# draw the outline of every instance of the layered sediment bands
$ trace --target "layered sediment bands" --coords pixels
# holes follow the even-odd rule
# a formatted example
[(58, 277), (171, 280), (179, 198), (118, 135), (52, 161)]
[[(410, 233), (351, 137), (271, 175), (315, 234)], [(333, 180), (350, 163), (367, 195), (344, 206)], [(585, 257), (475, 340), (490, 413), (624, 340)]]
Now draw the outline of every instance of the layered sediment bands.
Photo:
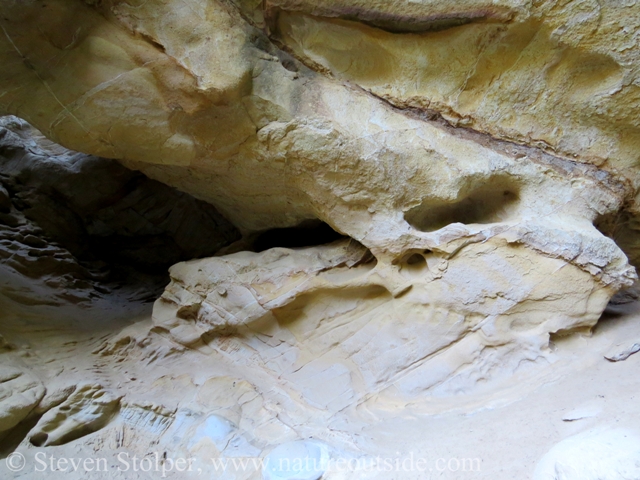
[[(30, 119), (46, 134), (82, 151), (112, 156), (128, 166), (212, 203), (247, 236), (272, 228), (292, 227), (316, 218), (369, 250), (377, 262), (373, 282), (394, 298), (410, 295), (423, 280), (438, 300), (449, 261), (473, 264), (474, 253), (490, 245), (496, 252), (490, 263), (504, 263), (504, 274), (516, 284), (527, 272), (524, 260), (511, 265), (511, 258), (529, 258), (533, 267), (562, 262), (540, 274), (552, 288), (563, 291), (566, 273), (574, 272), (588, 299), (578, 292), (557, 295), (570, 305), (586, 305), (580, 321), (547, 322), (561, 307), (545, 301), (538, 302), (545, 315), (524, 314), (515, 324), (536, 325), (547, 333), (593, 325), (610, 295), (634, 282), (636, 275), (620, 248), (592, 224), (625, 208), (631, 212), (637, 178), (634, 160), (607, 140), (613, 123), (588, 109), (611, 105), (619, 121), (633, 122), (616, 110), (633, 104), (621, 79), (634, 79), (635, 63), (622, 63), (626, 50), (616, 42), (604, 54), (596, 43), (576, 44), (578, 38), (586, 39), (592, 17), (584, 13), (562, 33), (550, 12), (571, 15), (550, 5), (415, 4), (417, 18), (436, 22), (457, 17), (470, 23), (426, 27), (423, 33), (396, 33), (336, 17), (363, 15), (363, 4), (343, 8), (329, 1), (309, 10), (306, 2), (266, 4), (268, 20), (277, 9), (276, 46), (259, 27), (254, 3), (200, 2), (189, 6), (167, 2), (72, 4), (53, 1), (45, 5), (3, 6), (4, 55), (11, 68), (0, 80), (5, 87), (0, 107)], [(360, 88), (391, 99), (424, 98), (445, 116), (448, 98), (464, 98), (470, 85), (497, 111), (484, 135), (427, 119), (409, 100), (399, 109)], [(524, 147), (492, 138), (504, 128), (502, 109), (535, 130), (537, 123), (563, 117), (563, 131), (579, 131), (584, 148), (571, 150), (574, 160), (541, 152), (531, 131)], [(369, 6), (366, 21), (397, 18), (401, 3)], [(484, 294), (460, 300), (479, 315), (482, 295), (512, 297), (496, 288), (491, 274)], [(286, 53), (287, 49), (299, 58), (323, 64), (333, 75), (318, 74)], [(532, 290), (514, 296), (514, 308), (544, 299)], [(556, 77), (556, 83), (534, 81), (525, 71)], [(75, 33), (60, 27), (71, 18), (80, 19)], [(607, 146), (605, 162), (588, 149)], [(195, 343), (203, 336), (197, 331), (183, 334)], [(176, 317), (197, 315), (191, 305)], [(540, 106), (524, 97), (539, 92)], [(483, 118), (483, 103), (472, 107)], [(403, 270), (400, 266), (409, 258), (416, 260)], [(526, 104), (531, 118), (518, 112)], [(634, 136), (624, 134), (619, 141), (633, 141)], [(596, 130), (592, 121), (603, 122)]]
[[(457, 396), (456, 402), (507, 387), (511, 378), (524, 368), (553, 361), (548, 344), (549, 332), (569, 332), (594, 326), (612, 291), (603, 285), (592, 289), (592, 275), (559, 259), (536, 258), (536, 253), (496, 237), (468, 247), (454, 257), (429, 251), (409, 254), (393, 267), (374, 262), (364, 247), (346, 239), (323, 247), (308, 247), (300, 250), (274, 249), (259, 254), (247, 252), (179, 264), (171, 269), (172, 282), (154, 306), (154, 327), (185, 347), (207, 352), (215, 351), (285, 385), (310, 406), (334, 412), (366, 402), (374, 409), (388, 402), (420, 404), (428, 399)], [(395, 292), (387, 290), (391, 276), (405, 283)], [(320, 379), (331, 380), (331, 388)], [(239, 352), (253, 352), (249, 357)]]
[(486, 2), (486, 1), (457, 2), (455, 7), (439, 2), (428, 1), (424, 2), (377, 2), (324, 0), (319, 2), (293, 0), (268, 0), (263, 3), (267, 25), (272, 29), (277, 28), (278, 18), (281, 11), (302, 12), (316, 16), (357, 21), (394, 33), (412, 33), (443, 30), (470, 23), (506, 23), (527, 12), (529, 6), (525, 2), (511, 1)]
[(156, 296), (166, 280), (166, 269), (177, 261), (213, 255), (217, 250), (240, 238), (237, 230), (216, 211), (214, 207), (123, 167), (115, 161), (70, 151), (49, 141), (25, 122), (15, 117), (2, 117), (0, 121), (0, 177), (2, 204), (0, 212), (0, 261), (2, 272), (2, 292), (17, 299), (30, 289), (11, 283), (21, 276), (43, 284), (47, 292), (40, 299), (32, 298), (31, 302), (87, 301), (93, 298), (107, 295), (120, 285), (134, 290), (142, 287), (147, 296)]
[[(0, 255), (10, 276), (0, 289), (11, 348), (2, 351), (10, 368), (0, 371), (0, 436), (18, 438), (27, 449), (100, 449), (149, 455), (154, 449), (196, 459), (205, 473), (208, 458), (274, 458), (301, 450), (323, 461), (330, 455), (357, 458), (408, 442), (403, 431), (435, 436), (432, 452), (450, 440), (442, 417), (453, 410), (466, 413), (514, 401), (567, 373), (558, 366), (587, 369), (603, 360), (601, 339), (586, 340), (611, 298), (637, 281), (639, 216), (638, 45), (639, 3), (632, 1), (469, 1), (146, 0), (85, 2), (29, 1), (0, 4), (0, 113), (18, 115), (62, 147), (49, 143), (18, 120), (3, 129), (0, 174)], [(104, 287), (103, 273), (89, 259), (151, 272), (170, 267), (170, 281), (146, 317), (122, 323), (102, 321), (121, 307), (123, 297)], [(385, 417), (402, 423), (402, 435), (369, 435)], [(588, 382), (577, 388), (609, 401), (609, 384)], [(78, 314), (77, 304), (92, 291), (105, 302), (86, 302), (98, 318)], [(56, 308), (26, 298), (43, 283)], [(571, 448), (551, 451), (542, 473), (562, 460)], [(633, 405), (619, 384), (611, 405)], [(555, 424), (539, 435), (546, 439), (562, 430)], [(631, 308), (623, 296), (615, 300), (618, 311)], [(636, 348), (620, 344), (612, 359)], [(604, 322), (601, 329), (606, 337), (618, 324)], [(545, 407), (549, 418), (561, 410), (556, 404)], [(125, 298), (126, 308), (142, 299), (140, 295)], [(484, 437), (497, 432), (493, 430), (475, 425)], [(514, 439), (525, 428), (510, 425)], [(585, 444), (594, 445), (607, 437), (594, 436)]]
[[(626, 22), (635, 23), (640, 15), (637, 5), (631, 2), (602, 3), (588, 0), (565, 5), (554, 2), (521, 3), (506, 22), (477, 22), (468, 14), (469, 23), (440, 30), (398, 34), (370, 24), (366, 14), (342, 15), (336, 13), (352, 7), (354, 2), (328, 2), (332, 6), (316, 7), (304, 3), (282, 0), (273, 6), (278, 12), (273, 34), (300, 59), (321, 67), (339, 79), (353, 82), (401, 107), (415, 107), (439, 112), (450, 122), (503, 138), (531, 145), (596, 164), (611, 163), (636, 182), (637, 151), (640, 139), (634, 109), (638, 102), (637, 42), (633, 33), (624, 34)], [(442, 9), (454, 18), (463, 18), (470, 3), (440, 4), (436, 7), (421, 2), (414, 10), (421, 8)], [(368, 7), (368, 12), (376, 11), (376, 6)]]
[[(399, 155), (422, 170), (439, 169), (455, 148), (434, 145), (436, 139), (459, 144), (455, 131), (445, 134), (427, 123), (408, 121), (404, 111), (387, 109), (383, 103), (308, 70), (274, 46), (264, 34), (245, 20), (255, 4), (242, 2), (244, 16), (227, 4), (211, 2), (190, 9), (163, 2), (135, 4), (102, 2), (100, 8), (52, 2), (46, 8), (5, 6), (4, 63), (15, 66), (15, 72), (6, 72), (2, 105), (5, 110), (20, 115), (63, 144), (86, 152), (114, 158), (214, 204), (246, 232), (293, 225), (317, 216), (331, 224), (328, 213), (337, 202), (329, 197), (351, 195), (335, 191), (315, 193), (301, 178), (319, 171), (357, 169), (368, 185), (358, 185), (360, 191), (380, 188), (372, 171), (401, 173), (392, 160)], [(582, 162), (611, 163), (635, 183), (632, 111), (633, 99), (634, 62), (626, 58), (633, 53), (603, 29), (602, 46), (592, 39), (575, 51), (578, 38), (585, 38), (591, 17), (587, 15), (562, 39), (546, 3), (534, 10), (506, 5), (519, 13), (506, 23), (476, 23), (423, 34), (395, 34), (339, 20), (313, 19), (302, 13), (287, 13), (288, 5), (278, 3), (281, 41), (301, 58), (314, 58), (333, 70), (331, 57), (354, 70), (343, 77), (381, 96), (403, 100), (397, 105), (432, 106), (446, 115), (446, 101), (465, 85), (478, 83), (477, 95), (498, 109), (478, 130), (498, 135), (509, 118), (518, 123), (506, 137), (532, 145), (548, 144)], [(404, 209), (416, 200), (409, 181), (398, 179), (408, 192), (383, 194), (394, 199), (388, 207)], [(530, 129), (556, 118), (569, 119), (545, 131), (570, 132), (556, 141)], [(602, 95), (588, 85), (591, 70), (601, 72), (602, 93), (622, 75), (621, 88)], [(84, 20), (76, 35), (59, 27), (66, 17), (75, 15)], [(439, 16), (459, 14), (451, 7), (427, 4), (418, 7)], [(322, 52), (313, 53), (314, 35), (333, 34), (318, 44), (330, 49), (344, 41), (324, 58)], [(546, 76), (553, 63), (559, 83), (537, 80), (530, 72)], [(22, 25), (27, 16), (44, 34), (28, 35)], [(403, 4), (368, 5), (368, 11), (392, 11)], [(586, 146), (563, 149), (574, 132)], [(357, 59), (347, 61), (357, 36), (362, 36)], [(374, 85), (358, 76), (371, 67)], [(569, 87), (584, 91), (579, 101), (567, 91)], [(404, 101), (413, 97), (426, 99), (427, 104)], [(303, 12), (306, 4), (299, 3), (290, 9)], [(474, 3), (465, 3), (461, 11), (474, 10)], [(364, 198), (356, 208), (370, 208)], [(352, 234), (333, 222), (334, 229)], [(536, 94), (540, 105), (527, 97)], [(65, 67), (74, 65), (88, 74)], [(47, 22), (53, 14), (60, 22)], [(462, 154), (473, 158), (479, 151)]]

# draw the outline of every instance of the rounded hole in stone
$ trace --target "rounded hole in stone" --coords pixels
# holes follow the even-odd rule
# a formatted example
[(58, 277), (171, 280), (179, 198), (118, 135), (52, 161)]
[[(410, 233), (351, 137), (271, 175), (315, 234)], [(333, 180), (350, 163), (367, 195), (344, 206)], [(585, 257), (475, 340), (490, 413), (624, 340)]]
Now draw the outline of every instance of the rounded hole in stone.
[(422, 254), (418, 253), (412, 253), (404, 256), (401, 261), (401, 265), (400, 269), (403, 275), (408, 275), (411, 279), (415, 276), (421, 276), (424, 274), (424, 270), (429, 268), (428, 267), (426, 259)]
[(48, 439), (48, 434), (47, 434), (43, 432), (42, 432), (32, 435), (29, 440), (31, 444), (37, 447), (40, 447), (44, 445)]
[(417, 253), (414, 254), (410, 255), (406, 261), (407, 265), (412, 266), (422, 266), (426, 265), (426, 262), (425, 257)]
[(447, 202), (437, 198), (427, 198), (419, 205), (405, 213), (405, 220), (416, 229), (426, 232), (436, 231), (452, 223), (473, 224), (484, 224), (495, 223), (510, 220), (516, 216), (519, 205), (519, 189), (510, 176), (496, 176), (487, 180), (480, 186), (471, 189), (457, 201)]
[(195, 320), (200, 309), (201, 303), (196, 303), (196, 304), (181, 306), (176, 313), (176, 317), (186, 320)]

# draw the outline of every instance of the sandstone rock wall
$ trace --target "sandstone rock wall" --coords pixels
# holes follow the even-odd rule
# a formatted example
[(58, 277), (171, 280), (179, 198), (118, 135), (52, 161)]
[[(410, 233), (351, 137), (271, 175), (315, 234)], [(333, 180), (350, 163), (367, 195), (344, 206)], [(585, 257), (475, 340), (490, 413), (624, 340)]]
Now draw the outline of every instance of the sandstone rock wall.
[[(179, 3), (162, 1), (75, 3), (57, 1), (2, 4), (2, 54), (7, 68), (0, 78), (0, 109), (22, 116), (63, 145), (96, 155), (108, 156), (215, 205), (248, 239), (256, 232), (318, 218), (369, 252), (376, 261), (370, 272), (351, 267), (344, 281), (325, 286), (303, 255), (304, 288), (280, 299), (282, 309), (300, 296), (317, 303), (316, 290), (382, 289), (385, 309), (448, 312), (441, 322), (448, 333), (463, 327), (449, 344), (484, 331), (481, 343), (520, 345), (534, 338), (537, 351), (545, 348), (549, 334), (592, 327), (614, 293), (633, 284), (637, 275), (619, 246), (595, 227), (613, 236), (631, 254), (635, 253), (634, 222), (617, 229), (620, 218), (634, 218), (638, 181), (634, 96), (637, 71), (632, 36), (617, 35), (623, 17), (630, 26), (637, 15), (635, 3), (545, 2), (391, 2), (221, 1)], [(270, 303), (252, 285), (236, 302), (241, 311), (256, 302), (262, 313), (235, 316), (218, 297), (208, 303), (164, 296), (179, 309), (162, 315), (159, 325), (189, 343), (205, 341), (210, 332), (269, 318)], [(244, 257), (240, 264), (211, 259), (212, 271), (253, 271), (261, 260)], [(386, 368), (401, 369), (445, 347), (421, 345), (419, 357), (391, 360)], [(171, 291), (190, 285), (199, 274), (175, 266)], [(217, 285), (210, 280), (194, 282), (205, 299)], [(201, 325), (195, 329), (181, 324), (194, 314)], [(276, 263), (261, 280), (280, 275)], [(329, 254), (322, 271), (337, 269)], [(215, 309), (221, 318), (197, 312)], [(310, 252), (325, 259), (322, 246)]]
[[(58, 371), (16, 358), (26, 351), (12, 343), (1, 378), (0, 433), (24, 429), (23, 445), (36, 449), (100, 440), (144, 455), (157, 445), (206, 459), (207, 455), (277, 457), (299, 449), (324, 460), (333, 454), (358, 456), (359, 432), (381, 419), (472, 411), (506, 402), (556, 376), (563, 357), (556, 344), (577, 342), (593, 329), (612, 296), (637, 282), (639, 213), (638, 46), (640, 7), (634, 1), (490, 1), (233, 0), (29, 1), (0, 4), (0, 113), (21, 116), (62, 147), (22, 135), (29, 127), (17, 120), (14, 132), (7, 131), (0, 219), (17, 218), (5, 245), (20, 251), (5, 261), (13, 270), (42, 279), (48, 271), (29, 268), (29, 256), (53, 258), (82, 273), (77, 258), (116, 240), (127, 240), (109, 258), (157, 267), (172, 263), (169, 285), (154, 305), (151, 317), (86, 340), (86, 379), (69, 386)], [(283, 228), (324, 222), (326, 235), (307, 242), (277, 245)], [(21, 337), (19, 296), (0, 295), (0, 301), (12, 305), (10, 334)], [(575, 445), (571, 441), (550, 452), (538, 471), (553, 469)], [(125, 166), (194, 196), (197, 200), (144, 178)], [(70, 242), (61, 255), (45, 238)], [(50, 356), (74, 351), (64, 343), (51, 349)], [(596, 447), (606, 435), (575, 440)], [(17, 274), (10, 282), (29, 283)], [(615, 308), (628, 308), (620, 296)], [(76, 171), (88, 176), (79, 184)]]
[(2, 205), (0, 213), (0, 247), (2, 291), (15, 299), (31, 297), (29, 283), (41, 283), (45, 290), (30, 302), (49, 304), (61, 301), (88, 301), (92, 298), (108, 295), (119, 286), (131, 290), (142, 288), (141, 294), (153, 298), (166, 283), (166, 268), (181, 260), (210, 256), (239, 237), (237, 230), (216, 211), (214, 207), (123, 167), (114, 161), (67, 150), (47, 140), (27, 123), (15, 117), (2, 117), (0, 121), (0, 194)]

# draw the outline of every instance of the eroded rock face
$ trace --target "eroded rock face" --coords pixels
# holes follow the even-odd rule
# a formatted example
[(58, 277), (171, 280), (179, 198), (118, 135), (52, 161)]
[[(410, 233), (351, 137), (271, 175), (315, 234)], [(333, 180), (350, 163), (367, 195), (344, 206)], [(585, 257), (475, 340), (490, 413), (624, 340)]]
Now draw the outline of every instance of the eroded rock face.
[(138, 295), (156, 296), (166, 283), (165, 270), (177, 261), (211, 255), (239, 237), (238, 231), (211, 206), (192, 197), (123, 167), (115, 161), (70, 151), (49, 141), (23, 120), (10, 116), (0, 118), (0, 243), (0, 280), (2, 293), (18, 299), (30, 285), (20, 285), (20, 276), (28, 278), (32, 284), (43, 283), (42, 298), (32, 298), (30, 302), (51, 304), (57, 301), (89, 301), (93, 298), (106, 295), (121, 286), (138, 291)]
[[(548, 3), (500, 2), (420, 3), (402, 11), (404, 3), (284, 2), (205, 2), (187, 6), (169, 2), (73, 4), (58, 2), (3, 5), (4, 56), (11, 67), (0, 80), (6, 91), (1, 106), (36, 123), (47, 135), (82, 151), (111, 157), (217, 205), (246, 235), (267, 228), (292, 226), (306, 219), (320, 219), (354, 240), (356, 258), (345, 259), (342, 246), (235, 256), (173, 268), (173, 282), (156, 308), (157, 325), (185, 346), (203, 345), (216, 336), (268, 320), (285, 324), (298, 316), (298, 302), (322, 305), (321, 296), (366, 310), (377, 304), (377, 325), (362, 345), (340, 351), (361, 378), (359, 398), (391, 386), (410, 396), (448, 382), (477, 382), (503, 361), (515, 368), (523, 358), (535, 361), (547, 345), (548, 334), (593, 326), (614, 292), (631, 285), (637, 276), (619, 247), (592, 225), (617, 216), (623, 205), (630, 212), (638, 183), (631, 116), (622, 113), (632, 102), (636, 65), (628, 59), (634, 49), (608, 42), (620, 8), (633, 17), (634, 5), (598, 6), (583, 2), (580, 16)], [(433, 379), (399, 385), (397, 376), (422, 366), (428, 371), (434, 355), (450, 351), (465, 350)], [(316, 327), (332, 316), (311, 306), (307, 323)], [(491, 345), (514, 360), (480, 359)], [(347, 340), (339, 335), (313, 355), (320, 357)], [(294, 289), (286, 294), (260, 291), (262, 284)], [(357, 313), (352, 320), (366, 331), (367, 314)], [(294, 337), (287, 342), (306, 352), (305, 339)], [(459, 365), (475, 364), (476, 373), (458, 372)], [(541, 71), (542, 80), (518, 72)], [(376, 262), (359, 265), (369, 251)], [(450, 124), (433, 117), (434, 111), (454, 122)], [(72, 18), (78, 29), (63, 28)], [(400, 354), (376, 354), (377, 348)], [(527, 143), (524, 147), (498, 138)], [(460, 123), (480, 131), (457, 128)], [(553, 119), (562, 118), (562, 131)]]
[(36, 446), (49, 446), (62, 445), (94, 432), (106, 426), (119, 410), (119, 398), (114, 398), (99, 385), (82, 385), (73, 392), (63, 403), (47, 411), (40, 419), (32, 431), (29, 441)]
[[(387, 253), (396, 260), (410, 248), (422, 248), (438, 242), (419, 231), (421, 227), (436, 230), (443, 222), (423, 226), (413, 212), (463, 201), (484, 187), (493, 192), (504, 187), (505, 201), (489, 200), (489, 211), (468, 218), (445, 215), (444, 222), (494, 223), (498, 220), (560, 215), (583, 218), (587, 223), (618, 208), (635, 193), (627, 187), (626, 178), (533, 151), (479, 137), (407, 115), (366, 94), (317, 74), (288, 58), (233, 8), (214, 2), (201, 5), (202, 11), (176, 7), (169, 3), (142, 5), (132, 15), (127, 4), (101, 4), (100, 10), (79, 4), (74, 12), (58, 11), (59, 19), (72, 13), (87, 20), (68, 48), (93, 74), (66, 78), (68, 84), (49, 108), (38, 102), (39, 119), (34, 116), (34, 95), (20, 95), (20, 89), (9, 92), (4, 104), (42, 127), (45, 133), (85, 151), (111, 156), (216, 204), (245, 231), (294, 224), (303, 219), (317, 217), (370, 248), (379, 260)], [(23, 51), (34, 62), (47, 51), (54, 55), (58, 44), (12, 32), (29, 10), (13, 11), (7, 6), (7, 15), (14, 19), (5, 27), (12, 57)], [(589, 192), (585, 205), (569, 205), (565, 194), (553, 193), (563, 208), (553, 208), (549, 193), (559, 181), (577, 193), (580, 182), (591, 191), (593, 183), (602, 187)], [(37, 90), (53, 87), (25, 67)], [(223, 57), (234, 59), (221, 74), (214, 66)], [(67, 35), (52, 24), (41, 27), (55, 37)], [(34, 26), (51, 14), (32, 11)], [(91, 45), (104, 47), (100, 56), (92, 55)], [(120, 23), (105, 23), (99, 12)], [(127, 112), (135, 95), (137, 109)], [(216, 40), (219, 49), (206, 47)], [(52, 2), (46, 8), (63, 8)], [(415, 219), (405, 222), (404, 213)], [(56, 82), (55, 69), (48, 70)]]
[[(373, 2), (330, 0), (84, 2), (52, 1), (2, 4), (0, 59), (7, 67), (0, 75), (0, 112), (19, 115), (68, 148), (110, 158), (212, 204), (243, 232), (246, 245), (255, 233), (319, 219), (347, 238), (327, 245), (237, 253), (176, 264), (171, 270), (171, 283), (154, 306), (153, 324), (123, 332), (94, 351), (103, 358), (190, 369), (172, 360), (205, 354), (215, 360), (216, 375), (199, 383), (190, 374), (160, 377), (153, 386), (172, 406), (148, 403), (148, 398), (110, 399), (107, 416), (90, 399), (78, 400), (78, 412), (95, 412), (98, 429), (116, 415), (136, 432), (126, 447), (144, 449), (137, 439), (169, 445), (182, 436), (192, 440), (180, 446), (190, 452), (266, 452), (280, 441), (300, 441), (319, 432), (320, 425), (345, 425), (381, 411), (439, 412), (456, 407), (474, 409), (485, 398), (494, 398), (541, 365), (554, 362), (549, 336), (591, 329), (613, 295), (638, 279), (625, 253), (637, 264), (638, 162), (637, 85), (640, 80), (635, 29), (640, 17), (637, 2), (537, 2), (472, 0), (461, 2)], [(59, 421), (54, 410), (32, 434), (32, 444), (64, 443), (77, 438), (77, 420)], [(8, 208), (9, 190), (0, 193), (0, 208)]]
[(542, 480), (554, 478), (561, 478), (569, 480), (588, 479), (631, 479), (639, 476), (638, 461), (640, 454), (640, 443), (636, 432), (621, 429), (606, 429), (602, 427), (567, 438), (551, 449), (541, 460), (534, 473), (533, 480)]
[(639, 134), (635, 110), (638, 100), (637, 26), (640, 10), (634, 1), (600, 2), (588, 0), (567, 3), (551, 1), (375, 2), (335, 0), (311, 1), (267, 0), (267, 21), (272, 32), (303, 61), (320, 65), (336, 77), (353, 82), (399, 106), (432, 109), (454, 123), (598, 164), (611, 162), (621, 169), (633, 169), (637, 166)]
[(15, 366), (10, 366), (11, 362), (7, 357), (8, 353), (2, 352), (2, 366), (0, 372), (0, 438), (5, 436), (6, 432), (10, 430), (26, 418), (44, 397), (45, 389), (41, 382), (36, 378), (26, 369)]
[[(217, 1), (196, 3), (189, 7), (169, 2), (101, 2), (99, 6), (58, 2), (4, 5), (4, 64), (15, 66), (0, 81), (7, 91), (0, 106), (32, 122), (46, 134), (75, 149), (122, 161), (215, 204), (246, 231), (295, 224), (304, 218), (320, 217), (337, 229), (362, 241), (366, 216), (339, 220), (344, 214), (369, 209), (374, 217), (411, 209), (428, 198), (448, 202), (465, 195), (470, 175), (482, 178), (468, 169), (466, 176), (456, 163), (486, 161), (488, 154), (473, 141), (463, 141), (461, 131), (414, 119), (359, 90), (316, 73), (288, 56), (282, 49), (296, 53), (297, 38), (281, 38), (277, 31), (296, 28), (299, 11), (317, 15), (357, 17), (365, 7), (362, 3), (265, 2), (267, 17), (283, 18), (271, 37), (284, 44), (278, 49), (260, 28), (266, 22), (257, 2), (240, 2), (240, 11), (232, 4)], [(539, 29), (525, 26), (532, 22), (571, 45), (586, 37), (592, 19), (602, 9), (602, 24), (614, 28), (607, 15), (633, 20), (636, 4), (596, 7), (590, 15), (567, 8), (560, 17), (550, 1), (534, 8), (526, 2), (477, 2), (450, 5), (424, 1), (407, 10), (408, 2), (367, 2), (364, 18), (386, 16), (400, 25), (404, 14), (425, 23), (426, 33), (416, 37), (390, 33), (400, 43), (399, 50), (432, 74), (451, 80), (454, 98), (458, 77), (443, 74), (440, 64), (418, 60), (404, 41), (428, 42), (421, 51), (434, 51), (429, 42), (442, 36), (462, 35), (460, 48), (470, 58), (458, 60), (461, 79), (473, 74), (478, 55), (489, 71), (477, 64), (480, 85), (500, 74), (501, 67), (511, 76), (517, 95), (505, 87), (491, 86), (503, 96), (492, 102), (481, 88), (476, 96), (501, 107), (525, 127), (502, 138), (533, 140), (546, 136), (529, 132), (534, 120), (547, 123), (562, 117), (560, 124), (551, 124), (558, 138), (569, 127), (562, 108), (571, 108), (571, 114), (601, 118), (607, 129), (594, 128), (579, 138), (598, 149), (606, 149), (600, 156), (626, 175), (617, 179), (637, 187), (635, 146), (625, 147), (625, 157), (605, 137), (617, 134), (624, 142), (636, 138), (621, 132), (633, 129), (633, 119), (607, 107), (609, 101), (628, 109), (633, 100), (622, 95), (583, 94), (585, 101), (597, 103), (598, 115), (557, 99), (569, 96), (563, 83), (538, 82), (534, 91), (531, 78), (499, 61), (492, 72), (492, 54), (527, 60), (526, 38), (544, 39)], [(555, 43), (530, 46), (543, 65), (517, 64), (525, 70), (545, 71), (544, 65), (559, 65), (556, 74), (564, 79), (563, 69), (588, 76), (590, 66), (568, 51), (554, 61)], [(622, 51), (614, 69), (625, 70), (623, 82), (632, 93), (635, 76), (634, 47), (612, 45), (603, 25), (602, 39), (597, 35), (581, 45), (596, 56), (601, 49)], [(533, 120), (513, 108), (515, 104), (527, 110), (530, 100), (516, 101), (520, 95), (538, 95), (545, 104), (561, 110), (530, 109)], [(380, 68), (381, 72), (395, 72), (393, 81), (385, 80), (401, 89), (411, 75), (410, 68)], [(439, 82), (423, 82), (427, 87), (405, 96), (437, 103), (432, 90)], [(566, 151), (579, 162), (604, 163), (578, 147)], [(457, 58), (458, 43), (446, 40), (437, 59)], [(356, 25), (347, 36), (335, 36), (333, 41), (345, 43), (345, 60), (360, 28)], [(500, 121), (508, 119), (498, 111), (481, 131), (498, 135)], [(365, 48), (362, 60), (382, 63), (394, 55), (384, 50), (367, 55)], [(506, 154), (524, 164), (536, 153), (507, 150)], [(375, 89), (355, 74), (349, 80), (376, 93)], [(510, 41), (510, 30), (525, 29), (524, 39)], [(429, 24), (444, 19), (445, 30), (431, 33)], [(443, 177), (454, 176), (458, 184), (436, 187)], [(491, 41), (483, 55), (465, 46), (483, 44)], [(80, 30), (74, 33), (63, 27), (72, 17)], [(451, 18), (471, 23), (451, 27)], [(628, 128), (614, 123), (628, 117)], [(42, 33), (32, 36), (24, 25)], [(575, 121), (585, 133), (588, 125)], [(64, 58), (64, 62), (50, 62), (51, 58)], [(623, 194), (631, 200), (634, 190)], [(373, 78), (382, 78), (376, 68)]]
[[(230, 355), (234, 362), (249, 369), (259, 369), (276, 383), (285, 384), (311, 407), (320, 408), (334, 414), (350, 406), (364, 404), (377, 408), (384, 404), (397, 405), (410, 402), (425, 408), (437, 398), (444, 398), (449, 408), (456, 401), (511, 386), (512, 378), (535, 365), (553, 363), (548, 346), (549, 333), (593, 327), (610, 298), (610, 288), (593, 288), (593, 275), (562, 259), (544, 257), (510, 242), (509, 236), (497, 235), (468, 246), (455, 255), (431, 251), (414, 251), (391, 270), (382, 269), (365, 248), (351, 240), (301, 250), (273, 249), (257, 254), (248, 252), (179, 264), (171, 268), (172, 282), (154, 306), (154, 324), (176, 342), (193, 349), (229, 355), (228, 351), (255, 352), (250, 357)], [(391, 277), (396, 284), (395, 295), (387, 289)]]

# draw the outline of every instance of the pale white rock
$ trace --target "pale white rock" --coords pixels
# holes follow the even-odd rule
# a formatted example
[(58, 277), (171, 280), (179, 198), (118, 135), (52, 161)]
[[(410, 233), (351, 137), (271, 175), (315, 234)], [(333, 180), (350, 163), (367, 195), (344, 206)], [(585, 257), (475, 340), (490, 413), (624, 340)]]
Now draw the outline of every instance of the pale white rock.
[(634, 480), (640, 477), (640, 438), (636, 431), (624, 429), (613, 429), (601, 428), (584, 432), (566, 439), (557, 444), (541, 459), (536, 468), (533, 476), (533, 480)]
[(263, 477), (266, 480), (319, 480), (323, 475), (329, 464), (329, 452), (327, 446), (320, 442), (309, 440), (290, 442), (277, 446), (264, 458)]
[(605, 354), (605, 358), (610, 361), (614, 362), (627, 360), (630, 356), (640, 351), (640, 343), (635, 343), (629, 346), (617, 345), (611, 348), (610, 352)]
[(562, 420), (566, 422), (571, 422), (595, 417), (602, 412), (603, 408), (603, 401), (599, 399), (588, 401), (572, 409), (566, 413), (562, 416)]
[(199, 427), (197, 429), (194, 436), (190, 439), (189, 446), (192, 447), (203, 439), (209, 439), (214, 442), (219, 451), (223, 451), (227, 446), (228, 442), (225, 442), (233, 431), (238, 428), (226, 419), (217, 415), (211, 415), (206, 417)]

